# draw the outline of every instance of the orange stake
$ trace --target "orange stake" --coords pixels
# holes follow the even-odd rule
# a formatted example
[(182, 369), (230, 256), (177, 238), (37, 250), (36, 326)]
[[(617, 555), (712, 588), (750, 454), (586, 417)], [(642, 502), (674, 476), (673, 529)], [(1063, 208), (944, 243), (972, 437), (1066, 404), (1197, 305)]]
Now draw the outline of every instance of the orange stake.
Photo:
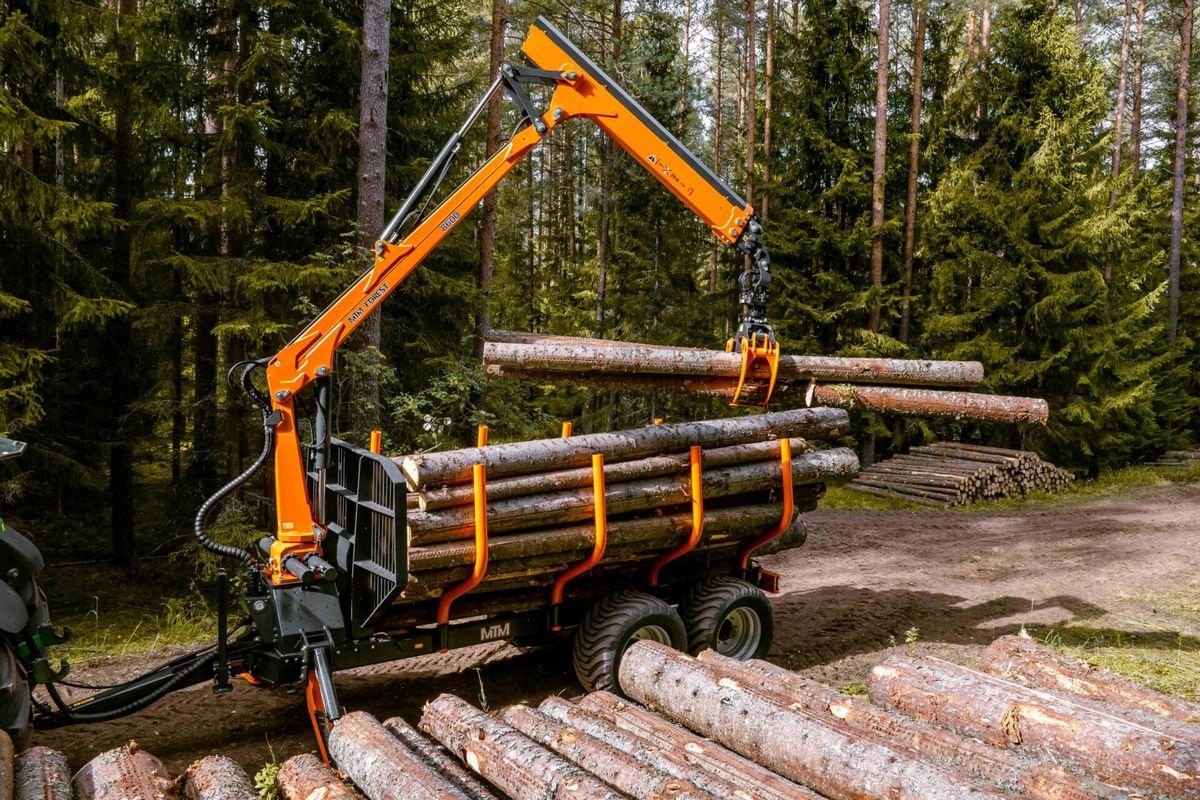
[(562, 422), (562, 427), (561, 438), (570, 438), (573, 433), (573, 422), (569, 420)]
[[(594, 454), (592, 458), (595, 537), (593, 551), (588, 558), (568, 569), (557, 578), (552, 589), (552, 605), (556, 607), (561, 604), (567, 583), (591, 569), (602, 560), (607, 547), (606, 486), (604, 471), (604, 458), (602, 454)], [(561, 625), (553, 624), (553, 630), (561, 630)]]
[(369, 448), (372, 453), (377, 454), (381, 454), (382, 442), (382, 432), (379, 430), (372, 430), (370, 434), (370, 443)]
[(698, 544), (703, 533), (704, 521), (703, 481), (702, 464), (702, 447), (693, 445), (690, 450), (690, 473), (692, 514), (693, 520), (691, 533), (687, 541), (675, 549), (661, 556), (652, 566), (648, 581), (650, 586), (657, 586), (661, 570), (670, 563), (692, 551)]
[(791, 524), (794, 511), (794, 489), (792, 481), (792, 458), (790, 442), (787, 438), (781, 438), (780, 443), (781, 472), (783, 481), (782, 488), (783, 511), (779, 525), (770, 532), (744, 546), (738, 554), (738, 567), (744, 574), (748, 568), (749, 561), (754, 551), (783, 534)]
[[(475, 464), (473, 468), (473, 477), (475, 524), (475, 556), (472, 575), (461, 583), (445, 591), (439, 602), (437, 616), (437, 622), (444, 634), (450, 618), (450, 609), (453, 602), (461, 596), (472, 590), (482, 582), (488, 570), (489, 537), (488, 532), (486, 486), (486, 467), (482, 464)], [(480, 427), (480, 441), (486, 443), (487, 434), (485, 425)], [(445, 652), (447, 648), (444, 635), (441, 638), (440, 652)]]

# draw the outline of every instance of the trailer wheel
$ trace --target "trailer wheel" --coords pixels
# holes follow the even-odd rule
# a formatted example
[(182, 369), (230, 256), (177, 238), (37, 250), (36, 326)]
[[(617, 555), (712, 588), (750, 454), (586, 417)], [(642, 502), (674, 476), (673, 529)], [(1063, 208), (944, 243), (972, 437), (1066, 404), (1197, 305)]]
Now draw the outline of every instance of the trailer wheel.
[(579, 682), (589, 691), (619, 691), (618, 674), (621, 656), (632, 643), (639, 640), (651, 640), (682, 650), (687, 646), (687, 633), (679, 614), (665, 601), (641, 591), (625, 590), (604, 597), (589, 610), (575, 636), (573, 648), (573, 663)]
[(730, 577), (719, 577), (694, 585), (679, 609), (688, 633), (689, 652), (696, 654), (708, 648), (738, 661), (765, 657), (773, 638), (773, 612), (769, 600), (759, 588), (745, 581)]

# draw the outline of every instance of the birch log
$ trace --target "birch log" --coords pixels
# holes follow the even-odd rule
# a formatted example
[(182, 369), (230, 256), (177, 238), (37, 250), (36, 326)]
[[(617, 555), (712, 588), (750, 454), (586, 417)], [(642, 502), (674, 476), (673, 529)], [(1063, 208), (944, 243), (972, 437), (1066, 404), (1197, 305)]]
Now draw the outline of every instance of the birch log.
[(365, 712), (354, 712), (339, 719), (329, 737), (329, 753), (338, 766), (370, 800), (469, 800), (469, 796), (433, 770), (421, 757), (405, 746), (371, 715)]

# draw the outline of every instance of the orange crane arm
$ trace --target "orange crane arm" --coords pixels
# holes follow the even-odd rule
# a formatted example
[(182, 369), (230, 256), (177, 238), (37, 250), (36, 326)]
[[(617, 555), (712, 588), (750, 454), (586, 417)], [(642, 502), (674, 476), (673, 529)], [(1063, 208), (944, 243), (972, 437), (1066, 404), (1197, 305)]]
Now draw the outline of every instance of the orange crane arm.
[[(386, 299), (463, 219), (556, 126), (576, 116), (592, 120), (711, 228), (714, 236), (748, 254), (754, 264), (760, 265), (761, 305), (765, 305), (767, 251), (758, 240), (761, 230), (751, 207), (549, 22), (540, 17), (531, 27), (521, 51), (531, 67), (506, 65), (459, 131), (446, 146), (377, 241), (374, 264), (275, 356), (265, 362), (275, 439), (274, 458), (277, 528), (270, 549), (267, 576), (277, 584), (299, 579), (296, 566), (317, 555), (324, 532), (314, 521), (302, 447), (297, 427), (295, 396), (311, 383), (318, 382), (318, 414), (322, 414), (321, 382), (333, 372), (335, 351), (379, 303)], [(402, 229), (417, 216), (417, 201), (431, 192), (494, 92), (506, 90), (525, 114), (525, 124), (463, 184), (401, 236)], [(547, 107), (539, 112), (524, 88), (530, 84), (553, 87)], [(761, 314), (747, 314), (747, 305), (755, 305), (743, 279), (743, 323), (770, 330)], [(318, 440), (325, 433), (321, 420), (317, 420)]]

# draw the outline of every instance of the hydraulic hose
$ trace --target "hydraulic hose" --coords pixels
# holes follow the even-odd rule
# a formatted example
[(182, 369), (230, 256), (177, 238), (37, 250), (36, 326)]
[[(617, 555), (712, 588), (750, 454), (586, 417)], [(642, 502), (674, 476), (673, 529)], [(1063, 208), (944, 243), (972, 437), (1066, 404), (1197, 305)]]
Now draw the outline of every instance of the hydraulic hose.
[(267, 420), (272, 411), (269, 400), (252, 385), (251, 374), (254, 369), (262, 366), (262, 362), (243, 362), (230, 369), (230, 375), (241, 365), (242, 369), (240, 382), (243, 390), (262, 410), (264, 418), (264, 437), (262, 449), (258, 457), (246, 470), (223, 486), (203, 503), (197, 513), (194, 525), (194, 534), (202, 547), (220, 556), (239, 559), (252, 570), (258, 566), (254, 555), (246, 549), (216, 542), (208, 535), (207, 526), (210, 517), (215, 509), (262, 468), (271, 456), (274, 446), (274, 430)]
[[(208, 657), (198, 657), (190, 664), (185, 667), (153, 691), (119, 707), (101, 712), (83, 712), (71, 710), (67, 707), (53, 683), (46, 684), (47, 691), (60, 710), (54, 714), (60, 720), (64, 719), (71, 723), (104, 722), (131, 714), (146, 708), (173, 690), (203, 667), (212, 665), (215, 654)], [(56, 727), (51, 720), (51, 724), (43, 727)]]

